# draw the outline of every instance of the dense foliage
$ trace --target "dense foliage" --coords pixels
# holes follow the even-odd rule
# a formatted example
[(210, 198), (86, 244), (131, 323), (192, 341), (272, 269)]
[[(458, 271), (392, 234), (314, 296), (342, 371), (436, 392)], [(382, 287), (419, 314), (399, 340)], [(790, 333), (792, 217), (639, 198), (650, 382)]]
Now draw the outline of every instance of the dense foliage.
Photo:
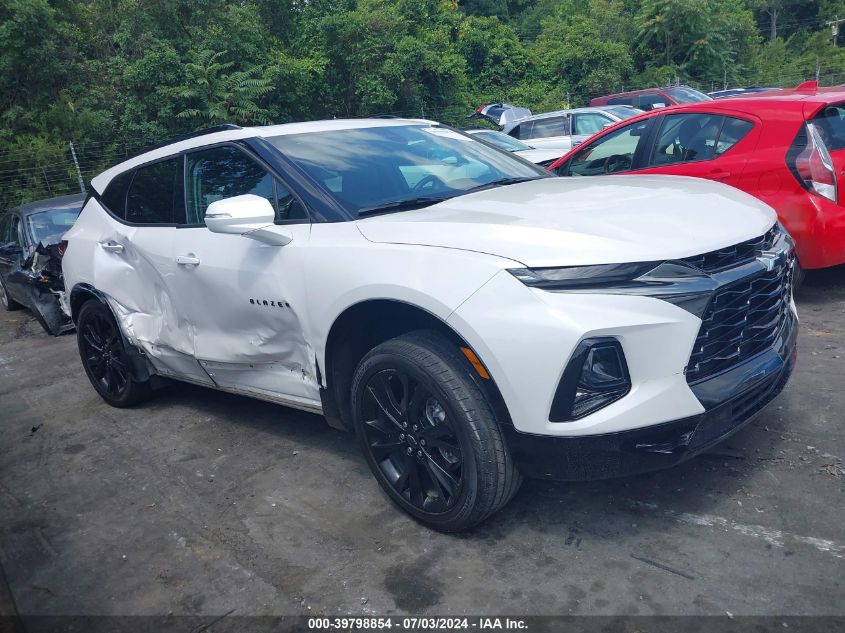
[(845, 13), (845, 0), (460, 0), (215, 0), (0, 0), (0, 205), (72, 191), (77, 182), (68, 144), (73, 140), (86, 178), (128, 152), (174, 134), (226, 121), (245, 124), (392, 113), (405, 116), (423, 116), (461, 125), (477, 105), (502, 99), (539, 111), (586, 103), (593, 95), (678, 81), (707, 90), (740, 85), (790, 85), (818, 76), (827, 84), (845, 83), (845, 49), (836, 48), (827, 21)]

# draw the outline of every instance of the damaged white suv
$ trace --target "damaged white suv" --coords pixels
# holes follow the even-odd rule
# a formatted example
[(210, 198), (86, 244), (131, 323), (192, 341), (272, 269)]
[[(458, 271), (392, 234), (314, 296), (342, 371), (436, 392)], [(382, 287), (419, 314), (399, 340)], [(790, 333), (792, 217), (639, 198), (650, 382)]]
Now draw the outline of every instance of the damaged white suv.
[(710, 181), (672, 177), (627, 177), (609, 180), (559, 179), (457, 131), (428, 121), (374, 119), (301, 123), (259, 128), (224, 127), (182, 139), (126, 161), (93, 179), (88, 200), (71, 232), (63, 261), (67, 309), (77, 326), (81, 361), (95, 389), (112, 406), (140, 403), (164, 376), (324, 414), (332, 425), (355, 431), (376, 479), (393, 501), (415, 518), (437, 529), (454, 532), (474, 525), (505, 505), (525, 476), (567, 480), (607, 477), (673, 465), (706, 449), (739, 427), (782, 390), (794, 363), (797, 319), (791, 297), (792, 244), (770, 208), (745, 193)]

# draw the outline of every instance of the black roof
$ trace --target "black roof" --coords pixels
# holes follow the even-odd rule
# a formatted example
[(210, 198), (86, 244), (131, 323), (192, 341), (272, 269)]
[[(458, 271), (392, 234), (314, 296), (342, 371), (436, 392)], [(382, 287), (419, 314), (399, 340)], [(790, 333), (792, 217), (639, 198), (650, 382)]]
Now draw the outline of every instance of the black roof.
[(141, 149), (127, 156), (124, 160), (129, 160), (147, 152), (162, 148), (178, 142), (222, 131), (242, 129), (241, 126), (230, 123), (223, 124), (203, 129), (197, 131), (173, 137), (159, 143)]

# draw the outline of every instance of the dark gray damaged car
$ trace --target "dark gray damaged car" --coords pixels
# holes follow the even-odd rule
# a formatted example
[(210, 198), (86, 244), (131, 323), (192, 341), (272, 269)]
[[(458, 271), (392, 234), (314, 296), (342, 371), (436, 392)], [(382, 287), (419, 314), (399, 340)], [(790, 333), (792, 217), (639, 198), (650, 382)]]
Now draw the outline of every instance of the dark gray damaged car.
[(58, 296), (64, 291), (61, 263), (62, 249), (61, 240), (64, 233), (72, 227), (80, 212), (85, 199), (85, 194), (76, 194), (29, 203), (13, 209), (0, 218), (0, 306), (8, 311), (22, 307), (30, 309), (46, 332), (56, 336), (73, 328), (73, 324), (61, 309)]

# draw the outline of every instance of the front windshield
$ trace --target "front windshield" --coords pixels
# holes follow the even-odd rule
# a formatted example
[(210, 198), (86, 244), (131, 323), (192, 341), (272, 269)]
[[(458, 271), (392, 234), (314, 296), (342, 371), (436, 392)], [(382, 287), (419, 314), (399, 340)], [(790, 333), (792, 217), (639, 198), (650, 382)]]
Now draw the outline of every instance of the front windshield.
[(644, 111), (631, 107), (617, 106), (615, 107), (609, 107), (605, 110), (618, 117), (621, 121), (626, 119), (642, 113)]
[(692, 103), (712, 100), (712, 98), (707, 95), (689, 87), (674, 87), (666, 89), (666, 93), (672, 97), (677, 103)]
[(524, 151), (533, 149), (531, 146), (502, 132), (491, 130), (483, 130), (485, 131), (472, 132), (472, 135), (480, 137), (484, 140), (505, 150), (511, 152)]
[(429, 125), (400, 124), (374, 127), (282, 135), (267, 139), (323, 187), (348, 211), (362, 215), (388, 206), (399, 211), (406, 202), (409, 209), (413, 203), (435, 202), (475, 190), (549, 176), (545, 171), (449, 128)]
[(59, 208), (30, 214), (26, 216), (25, 220), (26, 230), (33, 242), (36, 244), (51, 237), (65, 233), (72, 227), (82, 209), (77, 209)]

